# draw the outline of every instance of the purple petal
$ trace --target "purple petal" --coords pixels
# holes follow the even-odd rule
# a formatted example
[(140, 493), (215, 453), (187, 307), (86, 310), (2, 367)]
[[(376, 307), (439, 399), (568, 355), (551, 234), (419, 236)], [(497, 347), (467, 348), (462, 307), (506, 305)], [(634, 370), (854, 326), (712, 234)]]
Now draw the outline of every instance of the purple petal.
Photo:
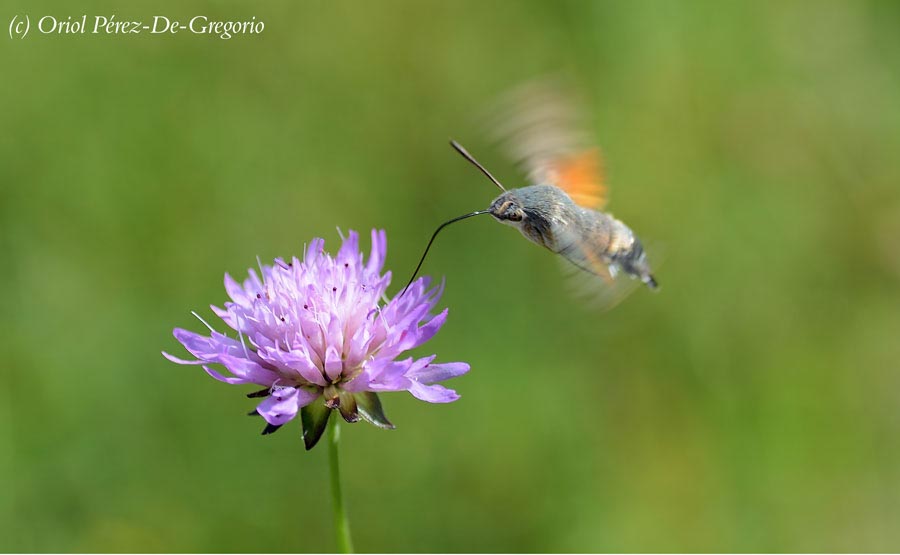
[(210, 305), (210, 309), (220, 318), (224, 320), (230, 316), (228, 310), (218, 307), (214, 305)]
[(470, 367), (468, 364), (460, 362), (453, 362), (451, 363), (427, 364), (420, 369), (413, 369), (406, 375), (413, 380), (423, 384), (431, 384), (442, 381), (462, 375), (469, 371)]
[(369, 383), (370, 389), (374, 391), (396, 391), (405, 390), (409, 387), (411, 380), (406, 375), (412, 364), (412, 358), (400, 361), (391, 361), (384, 365), (382, 369), (376, 374), (371, 375)]
[(410, 389), (415, 384), (410, 380), (402, 376), (394, 376), (391, 380), (383, 382), (370, 382), (367, 390), (375, 392), (386, 392), (405, 391)]
[(174, 336), (192, 355), (201, 360), (209, 360), (215, 358), (220, 352), (219, 346), (213, 342), (211, 337), (205, 336), (180, 328), (176, 328), (172, 331)]
[(424, 325), (417, 327), (413, 324), (412, 329), (401, 334), (401, 338), (390, 352), (393, 354), (398, 354), (404, 351), (420, 346), (432, 338), (439, 330), (445, 322), (448, 314), (448, 309), (446, 309), (432, 318)]
[(420, 346), (432, 338), (436, 334), (446, 321), (448, 313), (448, 309), (444, 309), (442, 312), (432, 318), (424, 325), (418, 328), (418, 334), (414, 347)]
[(410, 358), (400, 361), (380, 358), (365, 363), (362, 372), (350, 381), (343, 384), (343, 389), (350, 392), (371, 391), (400, 391), (407, 390), (412, 382), (405, 375), (409, 370), (414, 361)]
[(297, 399), (298, 407), (302, 408), (303, 407), (311, 403), (317, 399), (321, 396), (321, 390), (317, 389), (311, 389), (303, 387), (301, 388), (297, 388)]
[(395, 328), (402, 330), (411, 329), (415, 330), (420, 322), (426, 315), (429, 309), (425, 304), (419, 304), (401, 317), (399, 321), (394, 324)]
[(247, 380), (241, 378), (235, 377), (228, 377), (224, 376), (218, 372), (208, 366), (204, 365), (203, 368), (209, 375), (219, 381), (230, 384), (241, 384), (252, 383)]
[(341, 319), (336, 314), (332, 314), (329, 321), (327, 328), (328, 342), (334, 345), (343, 345), (344, 339)]
[(270, 425), (279, 426), (289, 421), (295, 417), (299, 409), (308, 404), (319, 397), (320, 393), (300, 388), (284, 387), (275, 387), (270, 395), (258, 405), (256, 410)]
[(285, 351), (279, 348), (271, 347), (260, 348), (258, 353), (263, 360), (288, 371), (293, 371), (299, 374), (302, 378), (311, 383), (316, 385), (323, 386), (328, 385), (320, 369), (311, 360), (305, 348), (296, 348), (289, 351)]
[(371, 379), (369, 371), (365, 367), (362, 371), (349, 381), (342, 384), (342, 389), (352, 393), (356, 393), (369, 390), (369, 386)]
[(373, 229), (371, 233), (371, 249), (369, 258), (366, 265), (366, 273), (371, 274), (380, 274), (381, 270), (383, 266), (386, 254), (387, 246), (386, 234), (384, 230), (379, 230)]
[(374, 359), (366, 362), (363, 366), (362, 370), (352, 379), (346, 382), (342, 385), (342, 389), (352, 393), (364, 391), (368, 391), (372, 378), (380, 373), (386, 365), (392, 362), (388, 359)]
[(256, 410), (269, 424), (279, 426), (284, 424), (294, 418), (300, 407), (298, 403), (298, 390), (294, 388), (276, 388), (270, 396), (265, 399), (258, 405)]
[(337, 255), (336, 260), (339, 265), (348, 264), (354, 266), (359, 256), (359, 237), (357, 232), (351, 230), (348, 235), (343, 241), (342, 245)]
[(255, 354), (250, 351), (245, 354), (243, 346), (237, 341), (215, 332), (210, 336), (205, 336), (176, 327), (172, 332), (176, 339), (193, 355), (198, 359), (209, 362), (215, 362), (222, 355), (228, 355), (254, 358)]
[(426, 402), (437, 403), (449, 403), (457, 400), (459, 396), (456, 392), (439, 385), (426, 385), (412, 381), (412, 385), (409, 388), (409, 392), (415, 397)]
[(249, 301), (248, 305), (252, 305), (255, 300), (255, 295), (258, 293), (262, 293), (264, 289), (264, 285), (257, 274), (255, 269), (249, 267), (248, 272), (248, 279), (244, 281), (243, 288)]
[[(230, 301), (225, 303), (225, 309), (223, 309), (214, 305), (210, 305), (211, 310), (220, 318), (221, 318), (226, 325), (235, 330), (239, 330), (239, 324), (235, 312), (237, 310), (241, 310), (239, 304)], [(247, 327), (246, 324), (241, 331), (246, 331)]]
[(314, 237), (308, 246), (304, 258), (304, 263), (309, 268), (316, 266), (320, 255), (322, 254), (324, 247), (324, 239)]
[(324, 365), (325, 372), (329, 379), (333, 381), (337, 380), (341, 375), (343, 364), (340, 354), (334, 346), (329, 346), (326, 351), (326, 355)]
[(224, 279), (224, 283), (226, 291), (229, 296), (234, 302), (246, 307), (252, 304), (251, 298), (247, 294), (242, 285), (232, 278), (229, 273), (225, 273)]
[(227, 370), (237, 377), (261, 385), (271, 385), (280, 379), (278, 374), (252, 361), (242, 358), (226, 355), (220, 355), (216, 361), (226, 367)]
[(354, 334), (350, 341), (349, 349), (347, 353), (346, 362), (349, 367), (356, 367), (362, 362), (374, 337), (371, 332), (369, 326), (365, 325), (361, 325)]
[(199, 360), (195, 360), (193, 361), (181, 359), (170, 354), (162, 350), (162, 355), (166, 358), (172, 362), (179, 364), (188, 365), (192, 365), (203, 364), (207, 361)]
[(368, 290), (377, 303), (385, 294), (387, 288), (391, 281), (392, 274), (389, 270), (382, 276), (378, 277), (377, 275), (372, 277), (378, 278), (368, 287)]

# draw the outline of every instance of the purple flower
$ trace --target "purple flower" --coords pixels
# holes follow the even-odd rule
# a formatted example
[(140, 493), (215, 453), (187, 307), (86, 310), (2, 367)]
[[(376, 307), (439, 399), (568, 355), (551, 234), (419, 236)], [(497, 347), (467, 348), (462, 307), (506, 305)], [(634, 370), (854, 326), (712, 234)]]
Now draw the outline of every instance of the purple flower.
[[(381, 428), (394, 428), (384, 415), (377, 392), (408, 390), (415, 398), (434, 403), (453, 402), (459, 395), (436, 383), (468, 372), (468, 363), (433, 363), (435, 356), (398, 359), (405, 351), (418, 347), (433, 337), (446, 320), (447, 310), (431, 315), (444, 286), (428, 289), (430, 278), (419, 278), (402, 294), (381, 304), (392, 274), (382, 272), (386, 250), (386, 232), (373, 230), (371, 254), (365, 263), (359, 248), (358, 233), (351, 231), (334, 259), (324, 251), (324, 240), (316, 238), (309, 244), (302, 262), (295, 257), (290, 263), (277, 258), (273, 266), (260, 265), (262, 278), (252, 268), (242, 285), (226, 273), (225, 288), (231, 299), (224, 308), (210, 307), (237, 335), (236, 340), (209, 327), (209, 336), (177, 328), (173, 335), (198, 360), (183, 360), (163, 352), (164, 357), (179, 364), (200, 364), (213, 378), (229, 384), (254, 384), (265, 387), (247, 397), (265, 397), (251, 414), (260, 414), (268, 424), (262, 434), (272, 433), (300, 413), (306, 449), (314, 447), (334, 409), (348, 422), (357, 422), (360, 417)], [(223, 366), (231, 375), (224, 375), (211, 367), (212, 363)]]

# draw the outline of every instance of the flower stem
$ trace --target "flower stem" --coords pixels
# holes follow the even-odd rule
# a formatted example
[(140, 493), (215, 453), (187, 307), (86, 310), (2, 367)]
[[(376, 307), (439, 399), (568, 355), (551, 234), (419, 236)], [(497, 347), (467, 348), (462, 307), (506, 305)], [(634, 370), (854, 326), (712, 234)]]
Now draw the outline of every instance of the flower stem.
[(339, 415), (332, 415), (328, 424), (329, 463), (335, 534), (339, 553), (353, 553), (353, 548), (350, 533), (349, 523), (344, 505), (341, 487), (340, 477), (338, 448), (340, 436)]

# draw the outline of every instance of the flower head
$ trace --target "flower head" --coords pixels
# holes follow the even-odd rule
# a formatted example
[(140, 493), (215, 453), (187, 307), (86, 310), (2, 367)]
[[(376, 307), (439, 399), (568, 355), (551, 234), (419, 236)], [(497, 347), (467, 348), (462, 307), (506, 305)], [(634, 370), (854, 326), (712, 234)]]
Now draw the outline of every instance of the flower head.
[[(209, 327), (209, 336), (177, 328), (173, 335), (197, 360), (182, 360), (164, 352), (166, 358), (180, 364), (200, 364), (212, 378), (231, 384), (255, 384), (265, 388), (247, 396), (264, 397), (252, 414), (259, 414), (268, 422), (263, 434), (271, 433), (301, 413), (304, 440), (308, 450), (318, 441), (333, 410), (338, 410), (346, 422), (357, 422), (360, 417), (381, 428), (394, 428), (383, 413), (377, 392), (405, 390), (422, 400), (438, 404), (457, 400), (458, 394), (436, 383), (466, 373), (470, 367), (463, 362), (433, 363), (435, 356), (398, 359), (405, 351), (420, 346), (433, 337), (446, 320), (447, 309), (434, 316), (431, 312), (442, 293), (442, 285), (429, 289), (429, 277), (418, 278), (405, 292), (387, 301), (384, 295), (391, 278), (390, 272), (382, 273), (386, 249), (385, 231), (372, 230), (372, 250), (366, 262), (359, 249), (357, 233), (350, 231), (335, 258), (324, 251), (324, 239), (312, 239), (301, 262), (295, 256), (290, 263), (276, 258), (274, 266), (260, 265), (261, 276), (252, 268), (242, 284), (225, 274), (225, 288), (232, 301), (219, 308), (212, 305), (213, 312), (238, 334), (236, 340)], [(231, 375), (220, 374), (211, 364), (223, 366)]]

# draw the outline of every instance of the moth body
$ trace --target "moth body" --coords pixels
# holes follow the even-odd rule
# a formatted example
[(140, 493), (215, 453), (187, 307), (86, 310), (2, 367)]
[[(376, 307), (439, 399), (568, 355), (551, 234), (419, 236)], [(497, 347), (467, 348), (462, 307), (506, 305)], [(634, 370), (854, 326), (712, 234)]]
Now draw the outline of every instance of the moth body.
[(563, 256), (579, 268), (601, 276), (613, 278), (619, 270), (639, 279), (653, 289), (658, 285), (653, 277), (641, 243), (629, 227), (609, 214), (579, 206), (560, 188), (550, 185), (533, 185), (504, 192), (493, 201), (489, 209), (490, 214), (500, 222), (515, 227), (529, 240)]

